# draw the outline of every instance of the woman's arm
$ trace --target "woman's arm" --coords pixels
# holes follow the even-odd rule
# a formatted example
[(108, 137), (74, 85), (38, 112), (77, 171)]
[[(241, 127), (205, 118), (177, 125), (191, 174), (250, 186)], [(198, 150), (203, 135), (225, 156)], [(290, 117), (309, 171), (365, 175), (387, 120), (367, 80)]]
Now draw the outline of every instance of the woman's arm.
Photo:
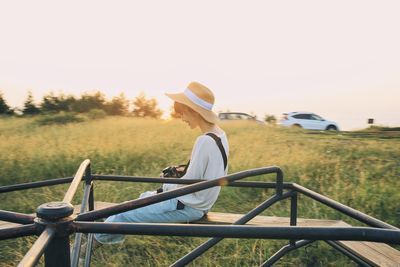
[[(185, 175), (181, 179), (204, 179), (204, 173), (207, 167), (208, 162), (209, 154), (207, 149), (209, 141), (213, 141), (212, 139), (203, 135), (197, 138), (192, 150), (189, 167), (188, 168)], [(185, 185), (171, 184), (163, 184), (163, 190), (166, 191), (174, 189), (180, 186), (184, 186)]]

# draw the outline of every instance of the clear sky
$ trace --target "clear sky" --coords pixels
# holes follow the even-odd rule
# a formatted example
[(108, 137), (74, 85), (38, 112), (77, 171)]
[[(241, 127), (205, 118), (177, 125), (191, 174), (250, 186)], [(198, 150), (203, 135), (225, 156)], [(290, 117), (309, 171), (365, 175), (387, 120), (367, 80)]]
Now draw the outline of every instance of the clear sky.
[(143, 91), (150, 97), (156, 97), (162, 109), (168, 110), (171, 104), (163, 93), (181, 91), (193, 80), (203, 83), (212, 89), (216, 96), (215, 111), (225, 110), (251, 112), (262, 118), (266, 114), (273, 114), (280, 118), (282, 112), (297, 111), (311, 111), (336, 122), (345, 130), (367, 127), (366, 118), (375, 118), (377, 124), (400, 126), (400, 1), (338, 0), (332, 1), (314, 0), (266, 1), (205, 0), (85, 1), (0, 1), (0, 89), (10, 106), (22, 106), (30, 89), (37, 101), (51, 90), (79, 96), (85, 91), (99, 90), (111, 97), (123, 92), (132, 99)]

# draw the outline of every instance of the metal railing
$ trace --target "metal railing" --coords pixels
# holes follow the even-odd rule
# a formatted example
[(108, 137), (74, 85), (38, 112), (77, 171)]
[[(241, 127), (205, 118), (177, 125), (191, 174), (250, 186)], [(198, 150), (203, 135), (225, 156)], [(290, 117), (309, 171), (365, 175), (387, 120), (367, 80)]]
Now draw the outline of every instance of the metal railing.
[[(5, 186), (0, 187), (0, 193), (60, 184), (71, 183), (69, 188), (62, 201), (46, 203), (39, 206), (35, 216), (15, 212), (0, 210), (0, 220), (21, 224), (21, 226), (0, 229), (0, 240), (26, 236), (38, 235), (39, 237), (24, 257), (18, 266), (34, 266), (44, 254), (45, 266), (78, 266), (80, 251), (82, 244), (82, 232), (88, 235), (84, 266), (90, 266), (93, 241), (93, 233), (140, 235), (173, 236), (212, 237), (210, 239), (171, 265), (172, 266), (183, 266), (191, 262), (224, 238), (238, 238), (281, 239), (288, 240), (289, 244), (283, 247), (260, 266), (271, 266), (289, 252), (318, 240), (323, 240), (350, 259), (362, 266), (371, 266), (366, 262), (336, 241), (342, 240), (369, 241), (396, 244), (400, 244), (400, 229), (335, 201), (297, 184), (283, 182), (283, 173), (279, 167), (267, 167), (242, 171), (210, 181), (186, 179), (101, 175), (92, 175), (89, 160), (85, 160), (80, 166), (75, 176), (44, 181)], [(106, 217), (206, 189), (215, 186), (226, 186), (275, 189), (275, 194), (257, 206), (231, 225), (227, 225), (132, 223), (106, 223), (93, 221)], [(187, 184), (180, 188), (144, 198), (129, 201), (110, 207), (94, 210), (94, 181), (118, 181), (131, 182)], [(297, 226), (297, 206), (298, 194), (304, 195), (365, 224), (370, 227), (303, 227)], [(290, 225), (279, 227), (244, 225), (249, 221), (276, 203), (285, 199), (290, 199)], [(83, 180), (84, 188), (80, 212), (77, 216), (73, 214), (74, 209), (71, 203), (79, 185)], [(276, 182), (266, 182), (238, 181), (245, 178), (257, 176), (267, 174), (276, 174)], [(75, 238), (71, 256), (70, 254), (70, 236), (75, 233)]]

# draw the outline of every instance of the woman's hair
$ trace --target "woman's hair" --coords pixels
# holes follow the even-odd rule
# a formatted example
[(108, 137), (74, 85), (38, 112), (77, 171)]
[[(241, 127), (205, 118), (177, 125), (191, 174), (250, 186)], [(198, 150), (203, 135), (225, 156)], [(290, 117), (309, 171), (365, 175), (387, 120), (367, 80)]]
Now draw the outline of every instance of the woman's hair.
[(174, 108), (175, 112), (181, 116), (182, 116), (183, 112), (186, 112), (194, 114), (201, 119), (206, 122), (210, 124), (213, 124), (204, 119), (200, 114), (188, 106), (186, 105), (175, 101), (174, 104)]
[(197, 112), (193, 110), (193, 109), (188, 106), (178, 102), (174, 102), (174, 108), (175, 112), (181, 115), (182, 115), (184, 111), (189, 112), (197, 113)]

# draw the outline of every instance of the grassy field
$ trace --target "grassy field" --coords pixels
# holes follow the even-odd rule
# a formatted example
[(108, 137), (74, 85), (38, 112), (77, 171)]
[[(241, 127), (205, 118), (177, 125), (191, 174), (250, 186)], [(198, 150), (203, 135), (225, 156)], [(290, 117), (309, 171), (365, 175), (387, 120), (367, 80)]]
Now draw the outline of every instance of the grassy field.
[[(400, 227), (399, 189), (400, 185), (400, 133), (342, 133), (336, 134), (284, 129), (247, 123), (227, 123), (220, 126), (227, 132), (230, 143), (229, 173), (257, 167), (277, 165), (284, 169), (285, 181), (295, 182), (391, 224)], [(156, 177), (164, 166), (187, 162), (194, 141), (199, 132), (189, 130), (187, 126), (178, 121), (143, 120), (123, 117), (109, 117), (102, 119), (62, 125), (42, 126), (33, 118), (0, 118), (0, 185), (4, 185), (62, 177), (72, 176), (84, 159), (90, 158), (94, 173), (145, 176)], [(104, 246), (94, 252), (93, 266), (167, 266), (207, 239), (202, 238), (129, 236), (123, 245)], [(226, 239), (193, 262), (191, 266), (258, 266), (288, 242), (282, 241)], [(0, 209), (31, 213), (42, 203), (61, 200), (68, 185), (50, 187), (0, 194)], [(321, 241), (313, 245), (293, 252), (283, 258), (276, 266), (356, 266)], [(270, 190), (250, 189), (224, 187), (213, 211), (240, 213), (246, 212), (274, 193)], [(129, 184), (118, 182), (95, 182), (95, 199), (102, 201), (119, 202), (136, 198), (141, 191), (158, 188), (157, 184)], [(21, 259), (35, 239), (31, 237), (0, 241), (0, 266), (12, 266)], [(299, 197), (299, 217), (341, 219), (355, 223), (344, 216), (305, 197)], [(289, 204), (286, 200), (263, 213), (267, 215), (289, 216)], [(273, 176), (260, 176), (248, 180), (274, 181)], [(73, 203), (79, 203), (82, 194), (78, 194)]]

